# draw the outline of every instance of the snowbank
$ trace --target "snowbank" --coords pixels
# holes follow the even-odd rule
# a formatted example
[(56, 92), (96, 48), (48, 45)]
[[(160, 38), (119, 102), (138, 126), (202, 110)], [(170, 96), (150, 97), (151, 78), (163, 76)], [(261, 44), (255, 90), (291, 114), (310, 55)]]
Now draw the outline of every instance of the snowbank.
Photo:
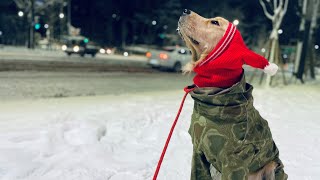
[[(183, 91), (161, 93), (148, 93), (137, 95), (84, 97), (27, 101), (8, 102), (0, 104), (0, 179), (5, 180), (58, 180), (106, 180), (147, 180), (151, 179), (166, 138), (183, 95)], [(280, 150), (280, 155), (290, 179), (320, 179), (319, 133), (320, 124), (319, 120), (320, 97), (318, 84), (303, 87), (291, 86), (282, 88), (262, 89), (254, 89), (255, 106), (269, 122), (275, 140)], [(170, 144), (158, 178), (168, 180), (189, 179), (192, 150), (191, 140), (187, 132), (192, 111), (193, 100), (189, 97), (186, 102)]]

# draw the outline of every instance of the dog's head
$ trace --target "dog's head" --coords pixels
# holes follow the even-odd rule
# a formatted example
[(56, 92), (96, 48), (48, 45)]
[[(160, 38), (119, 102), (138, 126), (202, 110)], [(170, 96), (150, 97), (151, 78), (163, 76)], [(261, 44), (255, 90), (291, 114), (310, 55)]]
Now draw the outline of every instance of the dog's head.
[(229, 25), (229, 21), (221, 17), (210, 18), (208, 19), (201, 16), (189, 10), (185, 9), (183, 13), (178, 22), (178, 27), (177, 31), (185, 42), (187, 46), (192, 52), (192, 62), (183, 69), (186, 71), (191, 71), (194, 65), (195, 65), (206, 57), (215, 47), (218, 43), (223, 37)]

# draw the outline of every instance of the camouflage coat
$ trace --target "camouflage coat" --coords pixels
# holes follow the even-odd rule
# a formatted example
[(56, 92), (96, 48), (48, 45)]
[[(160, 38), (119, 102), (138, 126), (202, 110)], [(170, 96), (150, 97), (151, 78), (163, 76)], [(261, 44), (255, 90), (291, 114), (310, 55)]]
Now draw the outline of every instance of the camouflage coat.
[[(218, 177), (224, 180), (242, 180), (248, 178), (248, 174), (257, 171), (272, 160), (279, 163), (276, 172), (276, 179), (287, 179), (287, 175), (283, 172), (283, 166), (279, 158), (279, 152), (273, 140), (267, 121), (263, 119), (253, 105), (253, 101), (252, 92), (253, 88), (250, 84), (246, 83), (243, 75), (241, 81), (228, 89), (212, 88), (196, 88), (190, 93), (195, 102), (189, 132), (192, 138), (193, 148), (193, 152), (191, 180), (204, 180), (215, 179), (212, 177)], [(210, 172), (210, 165), (214, 167), (215, 173)]]

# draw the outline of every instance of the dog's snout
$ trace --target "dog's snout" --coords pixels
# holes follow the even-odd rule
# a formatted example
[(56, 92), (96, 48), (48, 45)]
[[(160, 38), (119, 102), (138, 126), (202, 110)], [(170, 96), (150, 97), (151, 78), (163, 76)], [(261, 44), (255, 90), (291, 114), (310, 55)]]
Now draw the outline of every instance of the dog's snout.
[(187, 15), (191, 14), (191, 11), (188, 9), (184, 9), (183, 14), (183, 15)]

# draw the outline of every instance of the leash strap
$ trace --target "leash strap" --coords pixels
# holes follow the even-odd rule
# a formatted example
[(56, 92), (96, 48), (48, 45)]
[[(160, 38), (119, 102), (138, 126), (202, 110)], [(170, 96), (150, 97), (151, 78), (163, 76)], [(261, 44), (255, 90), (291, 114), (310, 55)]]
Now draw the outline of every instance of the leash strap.
[(165, 144), (163, 149), (159, 160), (153, 178), (153, 180), (156, 180), (161, 167), (161, 165), (163, 160), (168, 146), (172, 135), (175, 127), (179, 118), (181, 112), (186, 98), (189, 92), (190, 92), (195, 88), (191, 86), (188, 86), (184, 88), (185, 93), (180, 105), (178, 112), (170, 130), (170, 131)]

